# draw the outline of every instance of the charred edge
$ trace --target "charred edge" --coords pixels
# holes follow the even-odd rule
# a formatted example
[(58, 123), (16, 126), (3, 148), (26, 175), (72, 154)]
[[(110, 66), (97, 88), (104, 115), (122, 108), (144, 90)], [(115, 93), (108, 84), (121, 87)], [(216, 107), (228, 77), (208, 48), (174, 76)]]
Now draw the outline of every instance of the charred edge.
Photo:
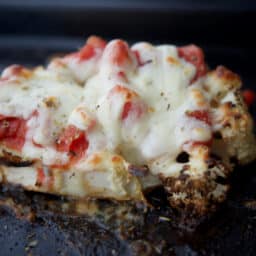
[(223, 66), (218, 66), (216, 70), (216, 73), (218, 77), (223, 79), (230, 80), (236, 80), (240, 81), (240, 77), (236, 74), (227, 68)]
[(221, 133), (219, 131), (214, 133), (213, 134), (214, 139), (218, 139), (219, 140), (223, 138)]
[(21, 167), (25, 167), (29, 166), (33, 164), (33, 162), (28, 160), (23, 160), (21, 157), (14, 155), (11, 153), (4, 150), (3, 149), (2, 154), (0, 157), (0, 164), (2, 164), (8, 166)]
[(216, 183), (223, 185), (228, 185), (228, 180), (225, 178), (221, 176), (217, 176), (215, 182), (216, 180)]
[[(168, 199), (170, 206), (176, 210), (177, 216), (182, 226), (186, 226), (186, 228), (190, 228), (194, 229), (207, 218), (215, 212), (218, 207), (218, 205), (224, 201), (229, 188), (228, 182), (229, 170), (224, 167), (219, 161), (213, 159), (208, 161), (208, 169), (201, 178), (194, 178), (189, 175), (189, 173), (180, 172), (180, 175), (177, 177), (160, 177), (168, 194)], [(214, 170), (214, 168), (222, 168), (223, 172), (223, 176), (220, 176), (219, 173)], [(218, 190), (219, 185), (222, 189), (217, 197), (212, 193)]]
[(230, 163), (234, 164), (236, 166), (240, 165), (239, 164), (238, 158), (235, 156), (231, 156), (233, 157), (230, 157), (229, 161), (230, 159)]
[(211, 158), (217, 161), (220, 161), (221, 159), (221, 157), (219, 155), (212, 153), (210, 155)]
[(34, 163), (31, 161), (23, 161), (20, 159), (12, 159), (0, 158), (0, 165), (10, 166), (15, 167), (27, 167), (32, 165)]
[(189, 154), (186, 152), (182, 152), (177, 156), (176, 161), (179, 163), (188, 163), (189, 161)]

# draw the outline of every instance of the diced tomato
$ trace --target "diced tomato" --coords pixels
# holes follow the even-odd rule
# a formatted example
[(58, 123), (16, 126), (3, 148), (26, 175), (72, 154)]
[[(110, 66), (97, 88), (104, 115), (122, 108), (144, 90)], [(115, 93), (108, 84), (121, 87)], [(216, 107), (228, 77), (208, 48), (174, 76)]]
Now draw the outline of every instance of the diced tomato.
[(148, 59), (150, 60), (142, 61), (141, 58), (140, 54), (138, 50), (134, 50), (133, 52), (135, 56), (139, 67), (141, 67), (152, 62), (152, 60)]
[(99, 37), (95, 36), (90, 36), (87, 40), (86, 44), (91, 46), (95, 48), (99, 48), (104, 49), (107, 43), (106, 42), (106, 41)]
[(72, 161), (79, 160), (85, 154), (87, 149), (89, 145), (89, 143), (85, 135), (85, 132), (79, 129), (75, 126), (73, 125), (69, 125), (61, 135), (57, 142), (56, 146), (58, 151), (62, 152), (66, 152), (70, 154), (70, 158)]
[(111, 89), (108, 96), (108, 97), (111, 101), (113, 97), (113, 100), (116, 96), (118, 97), (122, 97), (124, 100), (124, 102), (129, 101), (130, 101), (139, 97), (136, 92), (126, 87), (119, 85), (117, 85)]
[(139, 96), (136, 92), (128, 88), (118, 85), (117, 85), (110, 91), (109, 96), (110, 101), (114, 100), (113, 101), (114, 105), (116, 97), (121, 97), (123, 104), (122, 106), (120, 105), (122, 108), (121, 115), (120, 119), (125, 120), (129, 115), (133, 115), (134, 118), (138, 118), (144, 113), (148, 110), (146, 105)]
[(208, 147), (211, 146), (212, 142), (212, 139), (208, 141), (196, 141), (192, 142), (192, 147), (201, 146), (203, 145)]
[(125, 103), (123, 108), (122, 117), (121, 115), (122, 120), (126, 119), (128, 117), (129, 113), (130, 112), (132, 107), (132, 103), (129, 101)]
[(7, 73), (11, 76), (15, 76), (21, 74), (24, 69), (24, 67), (20, 65), (13, 65), (9, 67), (5, 70), (5, 72), (8, 68), (8, 72)]
[(123, 81), (128, 82), (127, 78), (124, 72), (123, 71), (119, 71), (118, 74), (118, 75)]
[(6, 119), (6, 116), (0, 114), (0, 121)]
[(40, 144), (35, 142), (33, 138), (32, 141), (32, 142), (34, 146), (41, 148), (42, 148), (44, 147)]
[(104, 49), (106, 45), (106, 42), (102, 39), (98, 37), (94, 36), (90, 36), (92, 37), (89, 37), (85, 45), (77, 52), (69, 54), (65, 57), (70, 58), (76, 57), (74, 58), (79, 58), (80, 61), (83, 61), (88, 60), (95, 56), (96, 53), (95, 48)]
[(89, 60), (90, 59), (95, 56), (96, 52), (96, 48), (100, 49), (104, 49), (106, 45), (106, 42), (102, 39), (98, 37), (94, 36), (92, 36), (88, 38), (86, 43), (78, 52), (72, 53), (67, 55), (66, 58), (77, 58), (81, 61)]
[(187, 116), (203, 121), (208, 124), (211, 125), (211, 121), (208, 111), (202, 110), (196, 110), (192, 111), (187, 111), (186, 114)]
[[(186, 114), (187, 116), (206, 123), (206, 124), (211, 125), (211, 119), (209, 115), (209, 112), (205, 110), (194, 110), (192, 111), (187, 111)], [(205, 146), (210, 147), (212, 144), (212, 138), (208, 139), (210, 140), (204, 141), (191, 140), (184, 143), (183, 146), (186, 149), (190, 149), (197, 146)]]
[(247, 89), (248, 90), (244, 90), (243, 93), (244, 100), (248, 107), (249, 107), (253, 104), (256, 99), (256, 93), (254, 91)]
[(46, 176), (45, 178), (45, 174), (42, 168), (38, 168), (37, 171), (37, 182), (36, 182), (39, 186), (43, 184), (44, 184)]
[(87, 60), (91, 58), (95, 55), (95, 48), (97, 48), (104, 49), (106, 45), (106, 42), (102, 39), (98, 37), (94, 36), (92, 36), (88, 38), (86, 43), (84, 47), (79, 51), (79, 56), (81, 60)]
[(135, 92), (124, 86), (118, 85), (116, 85), (116, 86), (112, 88), (109, 94), (109, 96), (112, 96), (118, 94), (124, 95), (126, 99), (129, 99), (134, 96), (138, 96), (137, 95)]
[(9, 78), (4, 77), (0, 77), (0, 85), (9, 80)]
[(23, 118), (11, 117), (3, 117), (1, 114), (0, 119), (0, 142), (4, 144), (6, 146), (15, 150), (21, 151), (22, 148), (25, 142), (25, 138), (27, 129), (26, 124), (26, 120), (22, 119)]
[(133, 51), (133, 52), (137, 60), (139, 66), (142, 66), (143, 65), (143, 61), (142, 63), (141, 58), (139, 52), (136, 50)]
[(106, 42), (102, 39), (98, 37), (94, 36), (92, 36), (88, 38), (86, 43), (78, 52), (72, 53), (66, 56), (66, 57), (70, 58), (74, 57), (79, 58), (80, 61), (83, 61), (88, 60), (95, 56), (96, 53), (95, 48), (104, 49), (106, 45)]
[(112, 52), (111, 53), (109, 56), (110, 56), (110, 61), (114, 64), (119, 65), (117, 66), (122, 66), (128, 61), (130, 61), (129, 50), (128, 46), (127, 45), (124, 41), (120, 40), (115, 40), (117, 41), (113, 42), (111, 48), (107, 49)]
[(192, 141), (194, 140), (186, 141), (183, 145), (183, 150), (186, 152), (191, 152), (191, 150), (192, 150), (196, 147), (206, 146), (207, 147), (211, 147), (213, 141), (212, 137), (210, 140), (206, 141)]
[(29, 78), (27, 77), (31, 76), (32, 72), (26, 68), (20, 65), (12, 65), (4, 69), (1, 79), (2, 81), (10, 79), (14, 77), (22, 77)]
[(128, 101), (124, 104), (123, 111), (121, 117), (122, 120), (124, 120), (130, 116), (128, 115), (133, 115), (133, 117), (137, 119), (137, 118), (141, 117), (141, 116), (146, 110), (146, 106), (142, 103), (144, 102), (134, 102)]
[(37, 169), (37, 176), (36, 185), (39, 186), (47, 186), (47, 187), (49, 190), (53, 188), (54, 184), (54, 176), (52, 174), (52, 170), (47, 167), (41, 167)]
[(70, 146), (70, 151), (74, 156), (75, 157), (80, 159), (85, 153), (85, 152), (88, 147), (88, 142), (84, 134), (84, 132), (81, 136), (80, 134), (79, 137), (72, 142)]
[(87, 60), (91, 58), (95, 55), (95, 51), (93, 47), (90, 45), (86, 44), (79, 52), (79, 56), (80, 60)]
[(196, 68), (196, 74), (192, 81), (192, 82), (205, 75), (207, 71), (207, 67), (205, 62), (204, 59), (204, 54), (202, 50), (198, 47), (194, 45), (186, 45), (188, 46), (180, 47), (178, 49), (178, 53), (179, 57), (183, 58), (188, 62), (189, 62), (195, 66)]

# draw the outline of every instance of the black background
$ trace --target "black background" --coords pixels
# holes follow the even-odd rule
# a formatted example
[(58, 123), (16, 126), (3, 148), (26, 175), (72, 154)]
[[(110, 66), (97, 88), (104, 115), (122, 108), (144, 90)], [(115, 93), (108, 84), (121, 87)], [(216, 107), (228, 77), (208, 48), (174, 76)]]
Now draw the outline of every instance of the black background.
[(216, 1), (184, 0), (165, 1), (163, 0), (148, 1), (136, 0), (124, 1), (120, 0), (90, 1), (75, 0), (71, 1), (65, 0), (0, 0), (0, 35), (44, 35), (74, 37), (85, 37), (91, 34), (98, 34), (107, 38), (120, 37), (131, 40), (142, 40), (159, 41), (181, 43), (188, 43), (193, 42), (202, 45), (218, 45), (232, 47), (254, 47), (256, 41), (255, 36), (255, 25), (256, 1), (252, 0), (231, 0), (227, 1), (215, 0)]

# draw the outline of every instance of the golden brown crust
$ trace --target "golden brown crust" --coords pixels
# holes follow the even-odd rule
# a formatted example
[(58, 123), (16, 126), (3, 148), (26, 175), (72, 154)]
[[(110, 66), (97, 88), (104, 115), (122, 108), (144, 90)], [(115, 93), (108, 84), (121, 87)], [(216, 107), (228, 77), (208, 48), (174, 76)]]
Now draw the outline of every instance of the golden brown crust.
[[(226, 161), (231, 158), (236, 158), (240, 164), (245, 164), (250, 162), (256, 158), (256, 143), (253, 131), (253, 122), (251, 117), (245, 104), (239, 88), (241, 85), (241, 81), (238, 75), (221, 66), (208, 74), (205, 82), (207, 89), (211, 91), (211, 100), (212, 106), (211, 110), (214, 132), (220, 134), (222, 142), (222, 147), (226, 147), (226, 152), (220, 151), (222, 153), (227, 155), (222, 158)], [(215, 153), (220, 149), (214, 149)]]
[[(206, 85), (210, 80), (210, 83), (215, 83), (214, 87), (217, 87), (218, 89), (218, 93), (222, 92), (226, 93), (229, 90), (238, 89), (241, 87), (242, 83), (240, 77), (236, 74), (227, 68), (223, 66), (216, 66), (218, 67), (214, 70), (208, 73), (206, 79)], [(210, 87), (209, 89), (215, 89)]]
[(218, 66), (215, 71), (213, 71), (218, 78), (222, 79), (225, 83), (226, 84), (230, 85), (234, 85), (234, 87), (236, 87), (240, 85), (241, 83), (240, 77), (236, 74), (230, 70), (223, 66)]

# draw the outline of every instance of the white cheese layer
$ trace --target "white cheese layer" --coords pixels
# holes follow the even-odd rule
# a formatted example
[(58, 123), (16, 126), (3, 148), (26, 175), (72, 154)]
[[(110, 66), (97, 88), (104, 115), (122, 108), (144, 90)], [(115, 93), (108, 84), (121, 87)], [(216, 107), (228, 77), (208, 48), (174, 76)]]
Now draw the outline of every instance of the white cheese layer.
[[(54, 149), (54, 145), (57, 137), (62, 130), (67, 124), (68, 118), (73, 110), (82, 99), (82, 88), (74, 83), (68, 82), (60, 82), (55, 75), (48, 72), (41, 68), (37, 68), (28, 79), (20, 78), (17, 80), (1, 84), (0, 95), (0, 111), (1, 115), (9, 117), (17, 117), (27, 120), (27, 128), (26, 139), (22, 151), (22, 156), (31, 159), (41, 159), (45, 164), (64, 163), (68, 160), (65, 154), (56, 152)], [(40, 145), (40, 147), (36, 146), (35, 144)]]
[[(208, 141), (211, 137), (211, 129), (209, 125), (199, 120), (188, 118), (186, 115), (186, 111), (206, 108), (206, 106), (199, 106), (198, 99), (191, 91), (196, 90), (201, 92), (200, 88), (202, 81), (194, 85), (190, 85), (191, 80), (195, 74), (195, 67), (191, 64), (178, 57), (177, 50), (175, 46), (161, 46), (155, 47), (146, 43), (140, 43), (133, 46), (131, 50), (139, 52), (141, 61), (146, 63), (145, 65), (135, 68), (136, 64), (134, 59), (127, 66), (119, 66), (111, 63), (111, 58), (107, 58), (113, 50), (116, 41), (112, 41), (108, 45), (103, 54), (102, 67), (99, 68), (100, 72), (87, 81), (84, 88), (84, 104), (96, 117), (101, 126), (106, 137), (106, 142), (107, 148), (122, 154), (128, 161), (134, 164), (151, 164), (157, 159), (164, 155), (168, 155), (168, 159), (174, 164), (177, 156), (182, 150), (182, 145), (187, 141), (193, 140), (198, 141)], [(136, 93), (134, 101), (146, 106), (143, 114), (138, 118), (132, 114), (125, 121), (120, 117), (124, 106), (125, 97), (121, 92), (113, 94), (112, 92), (117, 86), (121, 86), (126, 88), (132, 93)], [(122, 79), (117, 75), (120, 71), (124, 72), (126, 79)], [(159, 168), (158, 173), (165, 171)]]
[[(56, 140), (67, 125), (73, 125), (85, 132), (89, 143), (85, 158), (98, 151), (104, 150), (120, 154), (129, 162), (133, 164), (146, 164), (153, 167), (158, 159), (167, 158), (170, 164), (176, 164), (175, 160), (181, 151), (184, 144), (189, 141), (208, 141), (211, 137), (211, 127), (202, 121), (187, 117), (187, 111), (202, 110), (207, 108), (201, 88), (203, 83), (202, 79), (191, 85), (191, 80), (195, 76), (196, 68), (190, 63), (179, 57), (175, 46), (165, 45), (155, 47), (147, 43), (137, 43), (129, 49), (119, 40), (114, 40), (107, 45), (102, 56), (97, 53), (95, 59), (82, 62), (79, 69), (74, 68), (75, 61), (70, 57), (65, 63), (65, 69), (72, 67), (68, 72), (75, 72), (75, 79), (63, 79), (59, 65), (50, 65), (48, 69), (37, 68), (29, 78), (18, 78), (13, 81), (0, 82), (0, 115), (19, 117), (27, 120), (26, 142), (22, 150), (22, 156), (33, 159), (41, 159), (43, 164), (48, 165), (67, 163), (68, 159), (67, 153), (57, 152), (55, 148)], [(115, 53), (122, 44), (122, 50), (127, 52), (123, 60), (117, 60)], [(163, 168), (154, 169), (154, 174), (164, 172)], [(139, 53), (141, 64), (136, 60), (135, 51)], [(78, 164), (81, 169), (83, 158)], [(85, 79), (84, 86), (79, 85)], [(201, 92), (201, 100), (197, 97)]]

